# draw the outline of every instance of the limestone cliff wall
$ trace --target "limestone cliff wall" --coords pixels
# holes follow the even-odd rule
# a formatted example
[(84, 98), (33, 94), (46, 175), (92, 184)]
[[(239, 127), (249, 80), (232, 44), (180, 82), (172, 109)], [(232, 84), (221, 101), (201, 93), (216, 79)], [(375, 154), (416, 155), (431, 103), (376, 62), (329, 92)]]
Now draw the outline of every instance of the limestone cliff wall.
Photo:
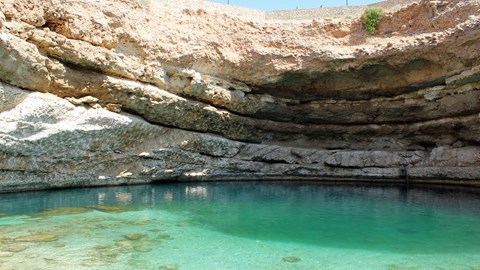
[(114, 0), (104, 1), (82, 0), (55, 1), (5, 0), (0, 3), (0, 170), (0, 191), (7, 191), (59, 187), (144, 183), (165, 180), (297, 179), (328, 180), (358, 180), (404, 182), (478, 185), (480, 181), (480, 5), (478, 1), (421, 1), (386, 14), (376, 35), (370, 35), (363, 29), (360, 18), (281, 22), (244, 20), (233, 13), (229, 15), (206, 9), (169, 9), (155, 1)]

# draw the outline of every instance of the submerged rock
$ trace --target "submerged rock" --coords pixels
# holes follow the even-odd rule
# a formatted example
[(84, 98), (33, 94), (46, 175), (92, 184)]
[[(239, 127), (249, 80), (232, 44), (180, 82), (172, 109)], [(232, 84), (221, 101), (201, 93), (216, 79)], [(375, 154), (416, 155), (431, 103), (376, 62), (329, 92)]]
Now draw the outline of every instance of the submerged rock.
[(170, 235), (164, 232), (161, 232), (158, 234), (158, 238), (164, 240), (173, 240), (174, 238)]
[(15, 238), (15, 241), (20, 242), (51, 242), (56, 241), (59, 239), (59, 235), (53, 234), (47, 234), (43, 235), (42, 234), (38, 235), (32, 235)]
[(134, 242), (130, 240), (116, 240), (115, 243), (116, 246), (126, 249), (133, 249), (134, 247)]
[(282, 260), (282, 261), (290, 263), (296, 263), (301, 261), (302, 260), (298, 257), (294, 256), (285, 256), (287, 257), (283, 257)]
[(178, 264), (165, 264), (163, 265), (162, 265), (158, 268), (161, 270), (176, 270), (180, 269)]
[(152, 246), (160, 244), (160, 242), (159, 241), (139, 240), (116, 240), (115, 243), (116, 246), (121, 248), (125, 250), (125, 251), (129, 251), (134, 250), (138, 252), (149, 252), (152, 250)]
[(28, 247), (28, 246), (17, 244), (19, 245), (11, 245), (5, 246), (1, 248), (2, 251), (11, 252), (15, 252), (15, 253), (23, 251), (29, 248)]
[(150, 221), (148, 220), (138, 220), (131, 222), (131, 224), (136, 225), (146, 225), (150, 223)]
[(0, 242), (4, 243), (8, 243), (12, 242), (14, 238), (10, 237), (7, 237), (3, 236), (1, 237), (0, 238)]
[(84, 207), (70, 207), (66, 208), (57, 208), (47, 209), (38, 213), (33, 214), (32, 216), (35, 217), (44, 217), (60, 215), (64, 215), (77, 214), (84, 213), (90, 211), (91, 211), (91, 209)]
[(145, 265), (145, 261), (144, 260), (134, 259), (129, 259), (127, 262), (128, 265), (133, 269), (144, 269)]
[(189, 223), (187, 222), (181, 221), (177, 223), (176, 222), (175, 226), (180, 227), (185, 227), (189, 226)]
[(93, 247), (95, 248), (93, 249), (100, 250), (106, 249), (110, 249), (113, 247), (109, 245), (97, 245)]
[(138, 252), (148, 252), (152, 251), (152, 247), (147, 245), (136, 245), (135, 247), (134, 245), (134, 250)]
[(107, 249), (103, 249), (105, 250), (100, 250), (98, 254), (99, 256), (100, 257), (104, 259), (110, 259), (117, 258), (120, 254), (117, 250)]
[(46, 263), (51, 265), (55, 265), (59, 264), (59, 260), (56, 258), (43, 258), (43, 259)]
[(86, 217), (82, 218), (82, 223), (87, 223), (85, 224), (92, 223), (99, 223), (105, 221), (110, 221), (113, 219), (110, 217), (100, 216), (96, 216), (94, 217)]
[(415, 270), (419, 269), (418, 267), (406, 266), (399, 265), (395, 264), (390, 264), (386, 266), (386, 269), (389, 270)]
[(138, 240), (143, 238), (147, 235), (139, 233), (133, 233), (135, 234), (130, 234), (124, 235), (124, 239), (125, 238), (128, 240)]
[(0, 258), (3, 257), (12, 257), (14, 254), (14, 252), (4, 251), (0, 251)]
[(126, 206), (112, 206), (98, 205), (96, 206), (89, 206), (86, 208), (92, 209), (103, 212), (123, 212), (136, 210), (132, 207)]

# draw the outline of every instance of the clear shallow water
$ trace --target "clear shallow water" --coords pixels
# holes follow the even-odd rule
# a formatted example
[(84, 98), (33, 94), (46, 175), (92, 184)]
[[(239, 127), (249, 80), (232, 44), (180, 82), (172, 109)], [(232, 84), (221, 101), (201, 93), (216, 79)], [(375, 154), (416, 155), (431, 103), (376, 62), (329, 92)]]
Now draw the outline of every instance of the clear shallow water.
[(480, 270), (480, 192), (414, 188), (408, 190), (397, 187), (304, 184), (296, 183), (250, 183), (189, 183), (80, 189), (9, 194), (0, 194), (0, 269), (314, 269), (461, 269)]

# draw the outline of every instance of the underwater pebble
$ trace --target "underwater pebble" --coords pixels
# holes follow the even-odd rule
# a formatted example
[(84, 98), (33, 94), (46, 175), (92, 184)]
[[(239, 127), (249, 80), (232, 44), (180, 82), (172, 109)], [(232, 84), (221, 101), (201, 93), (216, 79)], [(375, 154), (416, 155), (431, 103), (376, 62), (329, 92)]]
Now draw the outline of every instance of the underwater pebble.
[(146, 225), (150, 223), (150, 221), (146, 220), (141, 220), (139, 221), (135, 221), (131, 223), (134, 225)]
[(119, 253), (115, 251), (111, 250), (101, 250), (99, 253), (100, 256), (101, 254), (101, 257), (108, 258), (114, 258), (118, 257)]
[(112, 247), (113, 246), (105, 245), (97, 245), (93, 248), (97, 250), (107, 249), (111, 249)]
[(145, 269), (145, 261), (136, 259), (132, 259), (128, 260), (127, 264), (133, 268), (130, 269)]
[(92, 261), (85, 261), (79, 264), (82, 266), (87, 267), (92, 267), (96, 266), (96, 262)]
[(415, 267), (412, 267), (402, 266), (395, 264), (390, 264), (386, 266), (386, 269), (389, 270), (416, 270), (419, 268)]
[(152, 248), (148, 246), (134, 246), (134, 250), (138, 252), (148, 252), (152, 251)]
[(174, 238), (168, 234), (163, 232), (160, 232), (158, 236), (159, 239), (169, 240), (173, 240)]
[(133, 249), (133, 245), (134, 246), (132, 241), (128, 240), (116, 240), (115, 243), (116, 241), (115, 245), (122, 248), (129, 249)]
[(135, 234), (130, 234), (124, 235), (124, 239), (125, 238), (129, 240), (137, 240), (141, 239), (145, 237), (145, 234), (137, 233), (133, 233)]
[(46, 263), (49, 264), (56, 264), (59, 262), (55, 259), (51, 258), (43, 258)]
[(159, 269), (164, 270), (178, 270), (179, 268), (178, 264), (163, 264), (165, 265), (161, 265), (159, 268)]
[(283, 256), (282, 261), (292, 263), (300, 262), (302, 260), (298, 257), (294, 256), (286, 256), (288, 257), (284, 257)]

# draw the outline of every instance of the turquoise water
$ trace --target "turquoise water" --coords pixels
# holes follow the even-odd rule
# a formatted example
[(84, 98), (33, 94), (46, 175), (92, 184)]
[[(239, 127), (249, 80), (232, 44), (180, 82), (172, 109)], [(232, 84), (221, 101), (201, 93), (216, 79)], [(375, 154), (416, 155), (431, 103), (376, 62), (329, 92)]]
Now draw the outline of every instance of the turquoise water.
[(189, 183), (78, 189), (7, 194), (0, 194), (0, 269), (234, 269), (457, 269), (480, 270), (480, 191), (390, 187), (383, 186), (324, 185), (308, 183), (249, 183)]

